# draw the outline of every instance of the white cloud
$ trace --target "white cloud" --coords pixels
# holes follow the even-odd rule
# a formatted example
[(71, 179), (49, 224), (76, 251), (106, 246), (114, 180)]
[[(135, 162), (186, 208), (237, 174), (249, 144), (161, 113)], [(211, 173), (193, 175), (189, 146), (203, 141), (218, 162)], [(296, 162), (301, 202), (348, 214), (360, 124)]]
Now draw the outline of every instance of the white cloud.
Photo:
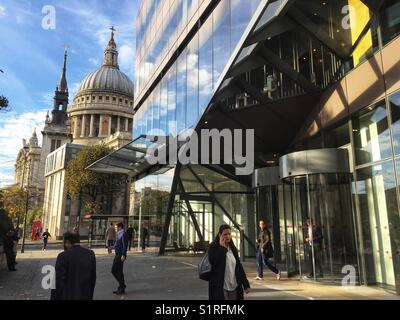
[(135, 48), (133, 44), (131, 45), (125, 44), (120, 47), (119, 52), (119, 64), (122, 69), (127, 70), (128, 70), (128, 75), (132, 80), (132, 78), (134, 71), (134, 66)]
[(34, 112), (28, 112), (20, 114), (14, 113), (16, 112), (2, 113), (0, 120), (0, 185), (7, 185), (11, 184), (14, 178), (14, 164), (19, 151), (22, 147), (22, 139), (29, 139), (32, 135), (33, 128), (37, 128), (36, 130), (40, 145), (42, 141), (42, 136), (40, 132), (44, 125), (44, 121), (46, 116), (47, 110), (39, 110)]
[(2, 18), (6, 16), (7, 16), (7, 11), (5, 7), (0, 5), (0, 18)]

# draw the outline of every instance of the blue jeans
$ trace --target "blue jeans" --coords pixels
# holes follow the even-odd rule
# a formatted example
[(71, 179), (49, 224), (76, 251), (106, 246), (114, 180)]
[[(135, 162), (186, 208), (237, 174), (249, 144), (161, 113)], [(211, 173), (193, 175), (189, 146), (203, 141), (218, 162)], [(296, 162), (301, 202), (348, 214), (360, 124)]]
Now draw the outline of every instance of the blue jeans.
[(270, 270), (276, 274), (280, 273), (279, 272), (279, 271), (266, 256), (265, 253), (261, 252), (258, 248), (256, 258), (257, 256), (257, 273), (258, 277), (263, 278), (263, 272), (264, 266), (267, 266)]

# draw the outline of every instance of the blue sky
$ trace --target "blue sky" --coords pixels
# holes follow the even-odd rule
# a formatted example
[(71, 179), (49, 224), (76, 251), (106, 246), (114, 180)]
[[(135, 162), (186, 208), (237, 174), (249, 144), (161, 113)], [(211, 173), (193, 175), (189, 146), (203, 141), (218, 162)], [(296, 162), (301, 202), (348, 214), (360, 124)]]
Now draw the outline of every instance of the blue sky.
[[(0, 113), (0, 186), (12, 184), (14, 176), (14, 162), (18, 152), (22, 145), (22, 139), (30, 137), (34, 126), (40, 131), (43, 127), (46, 112), (52, 108), (52, 100), (57, 82), (60, 76), (63, 59), (63, 45), (69, 44), (69, 57), (67, 69), (67, 77), (70, 94), (70, 103), (80, 83), (86, 75), (101, 65), (104, 50), (109, 39), (110, 27), (114, 25), (117, 30), (115, 38), (118, 46), (120, 67), (133, 81), (134, 75), (135, 41), (135, 20), (140, 0), (20, 0), (0, 0), (0, 32), (2, 47), (0, 51), (0, 68), (5, 72), (0, 74), (0, 93), (9, 99), (12, 110), (6, 113)], [(42, 13), (43, 6), (54, 6), (56, 17), (55, 31), (42, 29), (42, 20), (47, 15)], [(40, 141), (42, 134), (38, 134)]]

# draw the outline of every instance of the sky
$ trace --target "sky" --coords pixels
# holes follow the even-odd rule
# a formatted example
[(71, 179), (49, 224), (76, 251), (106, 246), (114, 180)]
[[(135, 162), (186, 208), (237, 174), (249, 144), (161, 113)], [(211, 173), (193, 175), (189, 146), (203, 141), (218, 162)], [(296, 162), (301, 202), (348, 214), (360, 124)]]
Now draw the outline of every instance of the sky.
[(115, 26), (116, 32), (115, 39), (118, 47), (120, 69), (134, 81), (135, 37), (135, 20), (140, 0), (0, 0), (0, 33), (1, 39), (0, 68), (5, 73), (0, 73), (0, 94), (9, 98), (11, 110), (0, 114), (0, 186), (12, 184), (14, 179), (14, 164), (18, 153), (22, 145), (22, 139), (29, 139), (36, 126), (40, 143), (42, 138), (40, 132), (43, 127), (47, 111), (52, 109), (54, 92), (60, 76), (63, 62), (64, 46), (68, 44), (67, 78), (71, 102), (81, 82), (88, 73), (100, 67), (104, 51), (109, 39), (111, 26)]

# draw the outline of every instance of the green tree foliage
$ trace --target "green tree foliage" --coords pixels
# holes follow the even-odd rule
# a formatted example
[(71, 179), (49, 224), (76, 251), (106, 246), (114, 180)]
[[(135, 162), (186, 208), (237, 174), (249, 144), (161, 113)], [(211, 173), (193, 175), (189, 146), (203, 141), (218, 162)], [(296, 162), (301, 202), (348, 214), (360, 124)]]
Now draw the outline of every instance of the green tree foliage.
[(108, 178), (107, 175), (97, 173), (86, 169), (90, 165), (110, 153), (111, 149), (102, 144), (90, 147), (85, 147), (78, 153), (74, 159), (70, 161), (67, 167), (65, 180), (67, 193), (70, 195), (72, 199), (77, 199), (80, 194), (85, 194), (91, 197), (92, 201), (96, 201), (97, 196), (100, 190), (99, 186), (104, 186)]

